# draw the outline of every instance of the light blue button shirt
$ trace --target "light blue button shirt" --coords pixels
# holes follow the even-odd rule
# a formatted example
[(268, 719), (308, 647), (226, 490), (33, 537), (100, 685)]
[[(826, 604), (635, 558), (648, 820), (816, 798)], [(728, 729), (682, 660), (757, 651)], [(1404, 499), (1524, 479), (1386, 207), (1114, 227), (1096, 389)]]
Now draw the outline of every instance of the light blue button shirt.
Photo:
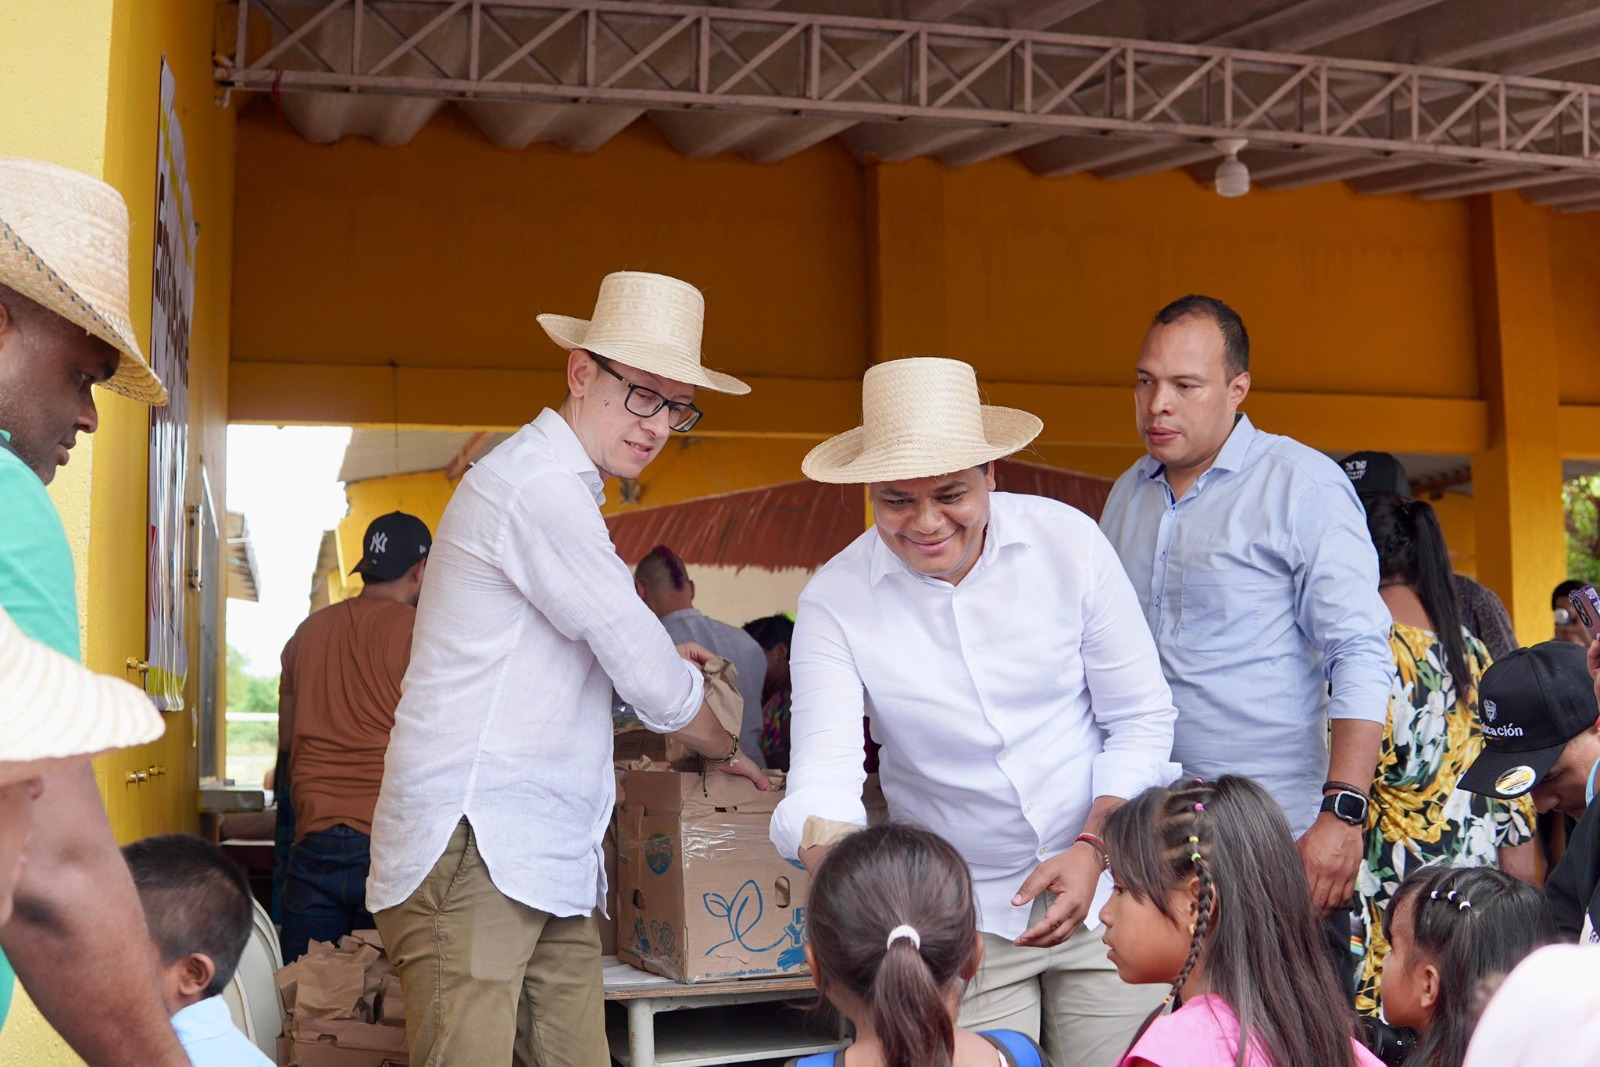
[(1392, 619), (1378, 594), (1378, 564), (1360, 503), (1349, 480), (1331, 459), (1287, 437), (1260, 432), (1242, 415), (1217, 458), (1180, 499), (1174, 497), (1162, 464), (1147, 456), (1117, 479), (1100, 522), (1133, 583), (1158, 647), (1178, 711), (1173, 756), (1191, 774), (1211, 779), (1225, 773), (1248, 774), (1280, 800), (1297, 837), (1315, 821), (1328, 768), (1326, 719), (1386, 720), (1393, 665), (1387, 639)]
[(254, 1045), (234, 1024), (227, 1004), (219, 995), (197, 1002), (175, 1013), (170, 1021), (194, 1067), (273, 1067), (273, 1061)]

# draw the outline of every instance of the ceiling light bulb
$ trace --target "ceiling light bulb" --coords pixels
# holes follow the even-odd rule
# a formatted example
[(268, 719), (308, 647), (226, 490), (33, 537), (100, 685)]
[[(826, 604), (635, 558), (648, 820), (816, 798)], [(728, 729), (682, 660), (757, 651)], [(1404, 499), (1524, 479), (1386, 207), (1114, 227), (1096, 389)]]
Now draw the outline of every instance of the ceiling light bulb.
[(1243, 196), (1250, 191), (1250, 177), (1248, 167), (1237, 158), (1237, 153), (1249, 143), (1244, 138), (1225, 138), (1213, 142), (1214, 146), (1226, 156), (1218, 165), (1214, 178), (1214, 187), (1218, 195), (1229, 198)]

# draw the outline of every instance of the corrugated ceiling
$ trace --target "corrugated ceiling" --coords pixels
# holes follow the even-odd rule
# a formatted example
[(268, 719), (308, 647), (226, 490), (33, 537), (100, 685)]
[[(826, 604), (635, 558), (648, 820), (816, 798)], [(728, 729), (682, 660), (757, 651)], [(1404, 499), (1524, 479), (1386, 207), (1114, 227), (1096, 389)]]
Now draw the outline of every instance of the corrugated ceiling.
[[(1600, 81), (1600, 5), (1588, 0), (1159, 0), (740, 0), (710, 6), (920, 20), (1397, 62), (1595, 83)], [(839, 137), (857, 156), (895, 160), (928, 155), (956, 168), (1012, 153), (1040, 176), (1088, 172), (1113, 180), (1180, 168), (1209, 183), (1219, 155), (1211, 145), (1127, 135), (1069, 136), (912, 121), (884, 122), (679, 109), (645, 110), (584, 104), (472, 101), (316, 92), (283, 94), (277, 104), (300, 135), (322, 144), (357, 135), (386, 144), (406, 144), (443, 106), (459, 107), (495, 144), (516, 150), (538, 140), (582, 152), (595, 150), (637, 120), (652, 121), (682, 155), (698, 158), (727, 152), (773, 163), (831, 137)], [(1600, 207), (1600, 178), (1552, 173), (1518, 173), (1479, 164), (1395, 160), (1323, 148), (1287, 150), (1251, 147), (1242, 154), (1256, 185), (1279, 189), (1342, 180), (1369, 194), (1408, 191), (1424, 197), (1450, 197), (1497, 187), (1519, 187), (1530, 200), (1571, 211)], [(465, 65), (468, 35), (445, 27), (428, 35), (423, 56), (401, 55), (387, 70), (421, 79)], [(426, 25), (432, 11), (398, 6), (382, 26), (370, 19), (363, 29), (365, 63), (372, 64)], [(325, 56), (349, 55), (352, 33), (349, 13), (327, 19), (304, 39)], [(305, 55), (290, 50), (282, 60), (287, 69), (313, 69)], [(276, 40), (291, 32), (288, 24), (271, 29)]]

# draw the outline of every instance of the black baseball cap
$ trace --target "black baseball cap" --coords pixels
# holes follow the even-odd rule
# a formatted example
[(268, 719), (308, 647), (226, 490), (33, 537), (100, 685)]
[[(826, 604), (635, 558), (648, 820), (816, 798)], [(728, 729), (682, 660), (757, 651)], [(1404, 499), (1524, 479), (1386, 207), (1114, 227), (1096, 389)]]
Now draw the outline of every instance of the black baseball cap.
[(1341, 461), (1341, 466), (1354, 485), (1358, 495), (1385, 493), (1408, 498), (1412, 496), (1411, 487), (1404, 466), (1390, 453), (1378, 451), (1361, 451), (1351, 454)]
[(1600, 714), (1583, 646), (1563, 641), (1548, 641), (1512, 651), (1485, 671), (1479, 686), (1479, 721), (1485, 744), (1481, 753), (1459, 781), (1461, 789), (1507, 800), (1527, 793), (1550, 770), (1570, 740), (1593, 727)]
[(428, 554), (432, 540), (428, 527), (420, 518), (396, 510), (376, 518), (368, 525), (363, 541), (363, 557), (350, 572), (379, 581), (392, 581), (401, 577)]

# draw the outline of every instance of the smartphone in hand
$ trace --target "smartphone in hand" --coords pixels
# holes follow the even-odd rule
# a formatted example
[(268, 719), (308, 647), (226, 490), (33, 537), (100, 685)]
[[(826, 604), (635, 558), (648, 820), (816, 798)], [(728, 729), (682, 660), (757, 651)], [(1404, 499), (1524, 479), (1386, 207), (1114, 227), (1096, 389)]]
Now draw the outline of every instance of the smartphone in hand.
[(1593, 585), (1585, 584), (1567, 596), (1572, 606), (1576, 619), (1588, 635), (1591, 642), (1600, 639), (1600, 594)]

